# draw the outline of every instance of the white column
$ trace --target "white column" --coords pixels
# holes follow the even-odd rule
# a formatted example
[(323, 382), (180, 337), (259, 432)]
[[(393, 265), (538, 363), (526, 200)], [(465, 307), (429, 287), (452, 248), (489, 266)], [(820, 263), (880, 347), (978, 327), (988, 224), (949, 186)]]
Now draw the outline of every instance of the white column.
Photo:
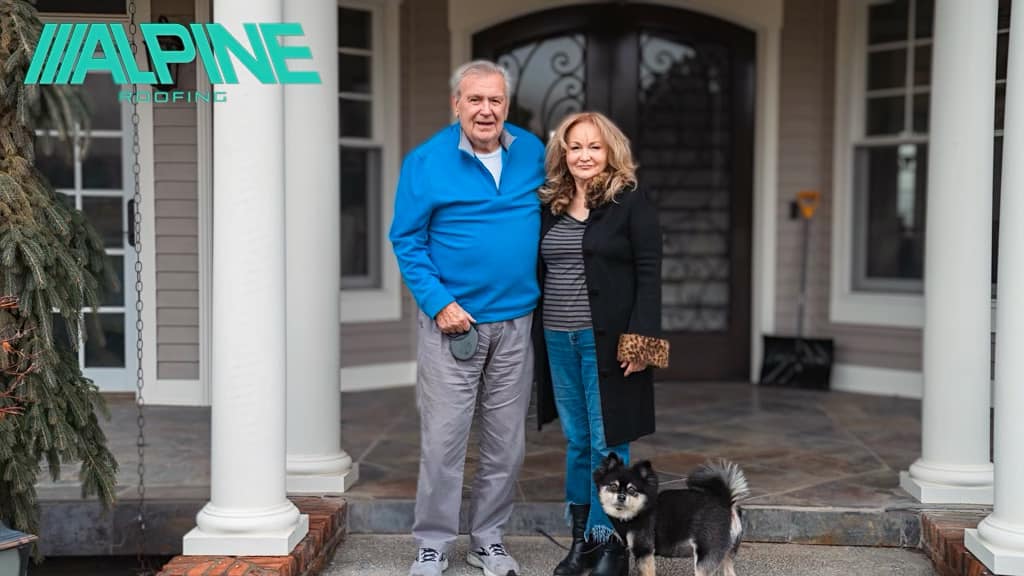
[[(184, 537), (183, 550), (188, 555), (287, 555), (308, 531), (308, 520), (285, 496), (286, 370), (282, 339), (285, 329), (285, 270), (283, 112), (283, 91), (280, 85), (263, 85), (244, 69), (239, 71), (239, 84), (216, 86), (227, 95), (227, 103), (218, 104), (214, 116), (214, 227), (212, 389), (211, 500), (197, 515), (197, 527)], [(216, 0), (214, 18), (238, 38), (245, 38), (242, 22), (281, 22), (283, 13), (282, 0)]]
[(313, 56), (312, 66), (293, 65), (293, 69), (318, 70), (322, 84), (290, 84), (285, 87), (285, 135), (287, 334), (287, 489), (290, 494), (343, 493), (358, 477), (358, 469), (341, 446), (340, 413), (340, 211), (338, 127), (337, 20), (335, 3), (323, 1), (298, 1), (286, 3), (285, 20), (302, 24), (306, 37), (290, 39), (290, 44), (301, 43), (310, 46)]
[(991, 207), (997, 0), (936, 0), (932, 72), (925, 263), (924, 388), (922, 408), (922, 456), (901, 477), (901, 486), (920, 501), (930, 503), (992, 503), (992, 466), (989, 460), (991, 277)]
[(995, 574), (1024, 575), (1024, 449), (1020, 446), (1024, 435), (1024, 352), (1024, 261), (1021, 256), (1024, 251), (1024, 161), (1024, 110), (1024, 33), (1024, 10), (1014, 10), (1011, 15), (1003, 156), (1002, 190), (1000, 206), (999, 255), (996, 320), (995, 419), (994, 457), (995, 471), (995, 495), (993, 512), (974, 530), (966, 530), (965, 546)]

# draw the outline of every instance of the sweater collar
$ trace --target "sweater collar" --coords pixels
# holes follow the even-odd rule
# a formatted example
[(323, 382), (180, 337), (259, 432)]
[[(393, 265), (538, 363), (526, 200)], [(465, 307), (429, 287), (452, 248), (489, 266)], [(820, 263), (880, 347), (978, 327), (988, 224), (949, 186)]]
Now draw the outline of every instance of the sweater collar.
[[(459, 143), (458, 148), (464, 152), (472, 156), (475, 156), (475, 152), (470, 141), (458, 122), (454, 124), (459, 133)], [(516, 137), (504, 129), (503, 130), (499, 138), (500, 145), (507, 152), (512, 143), (515, 141)]]

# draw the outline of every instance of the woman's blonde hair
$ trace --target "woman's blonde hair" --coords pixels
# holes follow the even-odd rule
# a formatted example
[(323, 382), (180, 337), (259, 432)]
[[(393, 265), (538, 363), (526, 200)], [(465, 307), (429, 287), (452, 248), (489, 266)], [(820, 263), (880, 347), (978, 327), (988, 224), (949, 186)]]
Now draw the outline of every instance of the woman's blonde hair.
[(603, 173), (594, 177), (588, 184), (586, 195), (586, 205), (590, 209), (612, 201), (623, 188), (636, 188), (635, 166), (630, 148), (629, 140), (610, 119), (598, 112), (582, 112), (568, 116), (563, 120), (547, 144), (545, 167), (547, 180), (538, 192), (542, 203), (549, 206), (552, 213), (558, 215), (566, 211), (575, 193), (575, 181), (569, 170), (566, 160), (568, 145), (566, 140), (569, 132), (577, 124), (588, 123), (595, 127), (604, 141), (607, 151), (607, 167)]

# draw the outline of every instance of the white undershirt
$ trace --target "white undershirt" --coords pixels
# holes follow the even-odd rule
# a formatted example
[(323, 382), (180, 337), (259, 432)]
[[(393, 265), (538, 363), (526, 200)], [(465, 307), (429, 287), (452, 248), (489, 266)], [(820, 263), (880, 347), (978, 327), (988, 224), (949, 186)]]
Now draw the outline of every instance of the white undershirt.
[(494, 179), (496, 186), (500, 186), (500, 179), (503, 165), (502, 154), (502, 148), (498, 147), (494, 152), (488, 153), (475, 152), (476, 155), (490, 172)]

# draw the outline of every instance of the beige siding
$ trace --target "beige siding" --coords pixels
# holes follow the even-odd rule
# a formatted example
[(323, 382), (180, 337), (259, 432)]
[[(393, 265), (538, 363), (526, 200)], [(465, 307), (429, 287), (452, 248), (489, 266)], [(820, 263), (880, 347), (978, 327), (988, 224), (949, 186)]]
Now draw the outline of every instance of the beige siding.
[[(157, 372), (160, 379), (199, 379), (199, 284), (196, 119), (195, 104), (154, 104), (155, 199), (157, 319)], [(188, 23), (193, 21), (193, 2), (185, 0), (153, 0), (153, 15), (166, 15), (171, 22)], [(195, 90), (195, 66), (191, 64), (179, 68), (178, 90)]]
[[(401, 10), (401, 126), (402, 154), (408, 151), (448, 122), (448, 103), (449, 35), (447, 29), (447, 0), (418, 0), (414, 2), (403, 2)], [(349, 367), (370, 364), (414, 361), (416, 356), (415, 325), (416, 304), (403, 285), (402, 304), (402, 319), (392, 322), (353, 324), (341, 324), (342, 366)], [(383, 250), (387, 257), (392, 257), (390, 246), (385, 244)]]
[(811, 231), (808, 285), (807, 327), (809, 334), (835, 338), (836, 362), (891, 369), (921, 370), (921, 330), (832, 324), (829, 317), (831, 271), (832, 173), (834, 110), (836, 11), (836, 0), (786, 0), (781, 52), (779, 147), (779, 180), (776, 321), (776, 333), (791, 334), (795, 331), (800, 276), (801, 222), (789, 220), (789, 202), (797, 191), (804, 189), (821, 190), (823, 197)]

